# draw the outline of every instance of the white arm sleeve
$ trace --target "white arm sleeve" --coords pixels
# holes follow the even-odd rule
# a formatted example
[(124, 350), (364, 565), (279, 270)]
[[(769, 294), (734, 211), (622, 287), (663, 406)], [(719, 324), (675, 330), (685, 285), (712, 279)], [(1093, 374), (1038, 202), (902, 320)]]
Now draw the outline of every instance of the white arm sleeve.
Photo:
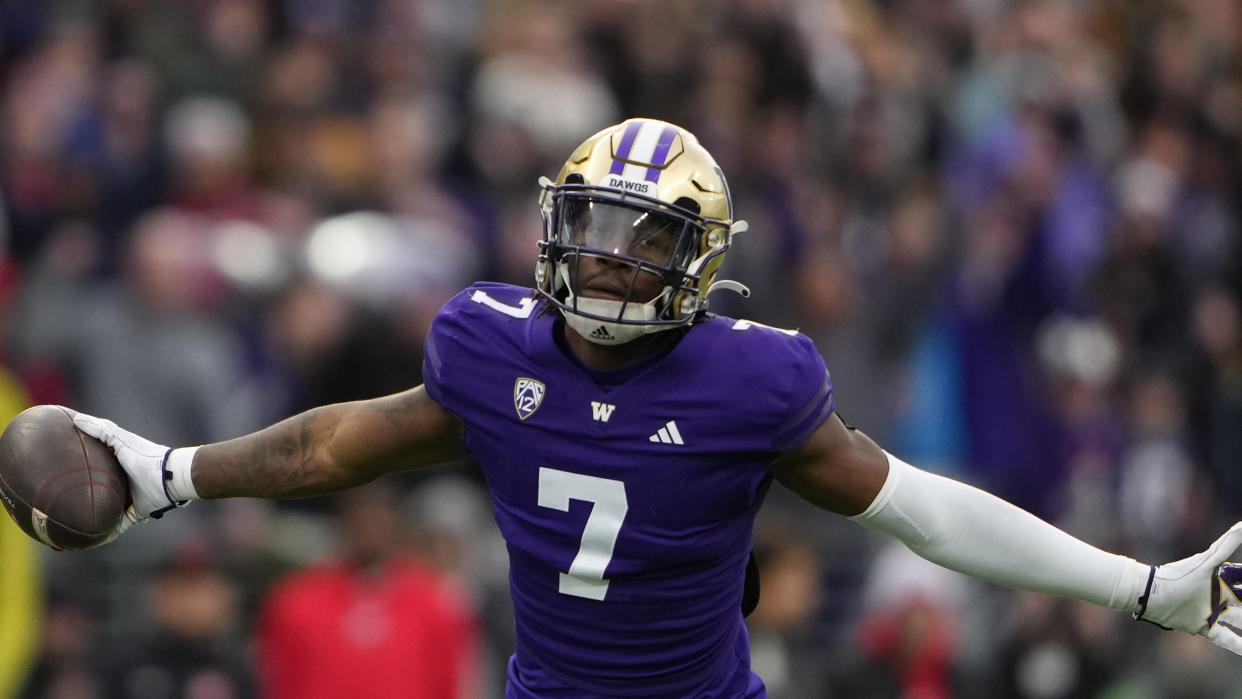
[(879, 494), (864, 512), (851, 518), (865, 526), (898, 539), (917, 554), (944, 567), (1008, 587), (1085, 600), (1117, 610), (1135, 612), (1150, 571), (1150, 566), (1093, 547), (1003, 500), (967, 484), (920, 470), (888, 454), (889, 474)]

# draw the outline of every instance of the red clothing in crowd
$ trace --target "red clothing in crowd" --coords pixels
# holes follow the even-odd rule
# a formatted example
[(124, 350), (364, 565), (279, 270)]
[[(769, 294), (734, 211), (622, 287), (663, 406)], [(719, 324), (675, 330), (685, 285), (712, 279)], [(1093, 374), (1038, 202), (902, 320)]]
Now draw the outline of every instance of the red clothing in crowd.
[(263, 696), (269, 699), (339, 699), (343, 697), (442, 699), (470, 696), (477, 685), (477, 626), (468, 601), (448, 579), (411, 560), (394, 560), (363, 570), (340, 562), (298, 571), (276, 585), (262, 604), (258, 631), (257, 666)]

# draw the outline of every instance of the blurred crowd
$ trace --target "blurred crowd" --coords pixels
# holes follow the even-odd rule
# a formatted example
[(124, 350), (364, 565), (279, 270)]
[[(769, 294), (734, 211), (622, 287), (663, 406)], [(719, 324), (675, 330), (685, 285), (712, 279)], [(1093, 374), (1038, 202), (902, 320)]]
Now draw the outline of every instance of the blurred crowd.
[[(400, 0), (11, 0), (0, 4), (0, 312), (5, 395), (98, 413), (163, 444), (194, 444), (235, 436), (315, 405), (399, 391), (419, 383), (423, 335), (438, 306), (476, 278), (530, 284), (540, 229), (535, 186), (585, 137), (632, 114), (667, 119), (693, 130), (723, 166), (749, 231), (739, 237), (723, 271), (755, 291), (751, 299), (715, 298), (713, 309), (808, 333), (832, 371), (840, 415), (910, 462), (980, 485), (1105, 548), (1159, 563), (1199, 551), (1242, 511), (1242, 5), (1231, 0)], [(504, 558), (477, 471), (468, 462), (384, 481), (381, 492), (311, 501), (198, 503), (99, 551), (42, 555), (40, 649), (19, 698), (313, 696), (290, 685), (289, 668), (315, 668), (374, 690), (417, 671), (428, 696), (498, 696), (512, 633)], [(1202, 640), (1168, 633), (1086, 605), (999, 590), (935, 568), (841, 519), (817, 514), (777, 487), (755, 533), (765, 593), (751, 624), (756, 666), (775, 699), (814, 697), (1207, 699), (1242, 695), (1242, 664)]]

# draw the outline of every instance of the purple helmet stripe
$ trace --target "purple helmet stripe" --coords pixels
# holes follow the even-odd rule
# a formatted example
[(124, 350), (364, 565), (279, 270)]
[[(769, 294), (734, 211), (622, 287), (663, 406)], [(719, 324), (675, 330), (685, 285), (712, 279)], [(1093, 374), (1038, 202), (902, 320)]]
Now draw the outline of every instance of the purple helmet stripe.
[(645, 179), (651, 182), (657, 182), (664, 166), (673, 142), (677, 134), (676, 130), (670, 126), (666, 126), (660, 136), (655, 148), (651, 161), (651, 167), (648, 168)]
[(622, 175), (625, 165), (624, 160), (628, 158), (639, 131), (642, 126), (642, 122), (634, 121), (627, 126), (618, 149), (614, 156), (613, 163), (609, 174)]

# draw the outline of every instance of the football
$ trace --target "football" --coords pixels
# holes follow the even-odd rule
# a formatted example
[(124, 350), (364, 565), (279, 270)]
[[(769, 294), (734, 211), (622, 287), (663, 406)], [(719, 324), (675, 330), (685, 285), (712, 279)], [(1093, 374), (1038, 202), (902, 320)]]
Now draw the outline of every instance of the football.
[(99, 441), (79, 431), (73, 424), (74, 411), (57, 405), (40, 405), (25, 410), (13, 419), (0, 436), (0, 498), (9, 514), (22, 530), (41, 543), (58, 550), (81, 550), (102, 543), (121, 518), (129, 503), (128, 479), (111, 449)]

